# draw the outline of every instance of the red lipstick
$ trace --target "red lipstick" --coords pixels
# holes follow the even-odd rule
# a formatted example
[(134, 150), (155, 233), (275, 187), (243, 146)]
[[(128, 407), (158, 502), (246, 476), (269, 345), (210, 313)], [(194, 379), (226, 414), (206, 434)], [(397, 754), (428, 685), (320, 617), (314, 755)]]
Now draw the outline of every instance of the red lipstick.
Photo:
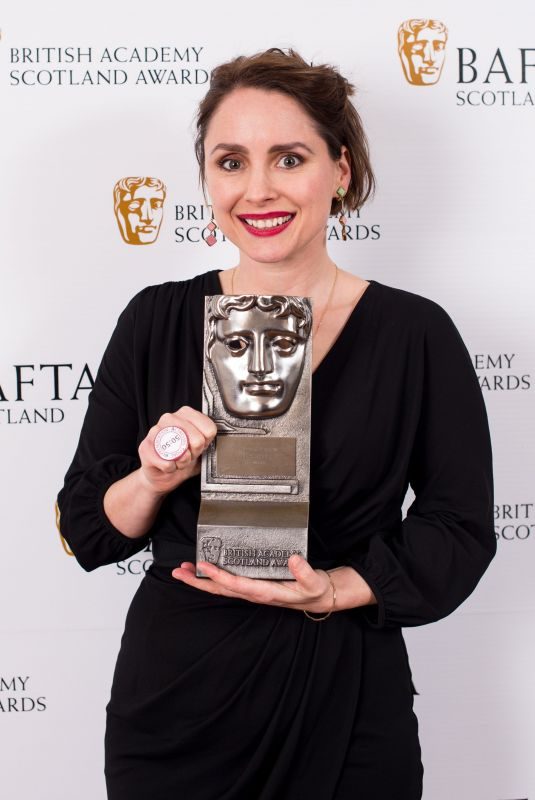
[[(239, 214), (238, 217), (248, 232), (255, 236), (272, 236), (282, 232), (289, 226), (295, 217), (294, 213), (282, 211), (274, 211), (263, 213)], [(249, 223), (278, 219), (285, 220), (278, 224), (269, 226), (257, 226)]]

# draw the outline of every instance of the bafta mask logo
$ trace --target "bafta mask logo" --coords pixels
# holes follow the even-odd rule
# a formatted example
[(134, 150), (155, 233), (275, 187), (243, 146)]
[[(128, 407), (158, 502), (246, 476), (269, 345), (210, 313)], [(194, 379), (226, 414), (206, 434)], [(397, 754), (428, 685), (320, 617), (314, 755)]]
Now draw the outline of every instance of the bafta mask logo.
[(405, 77), (410, 84), (420, 86), (436, 84), (440, 77), (445, 57), (445, 50), (448, 34), (447, 29), (443, 23), (437, 20), (429, 19), (411, 19), (402, 23), (398, 30), (398, 51)]
[(123, 239), (127, 244), (140, 245), (152, 244), (157, 239), (163, 215), (163, 206), (166, 195), (166, 188), (162, 181), (157, 178), (147, 177), (127, 177), (119, 180), (114, 187), (114, 209), (120, 232)]
[(212, 298), (208, 316), (209, 334), (207, 344), (207, 356), (213, 370), (223, 404), (229, 413), (241, 418), (274, 417), (283, 414), (291, 405), (300, 380), (304, 364), (305, 348), (312, 321), (310, 306), (297, 297), (242, 295), (244, 296), (223, 295)]
[(204, 560), (210, 563), (217, 564), (220, 557), (222, 542), (221, 538), (217, 537), (202, 537), (201, 542), (203, 556)]

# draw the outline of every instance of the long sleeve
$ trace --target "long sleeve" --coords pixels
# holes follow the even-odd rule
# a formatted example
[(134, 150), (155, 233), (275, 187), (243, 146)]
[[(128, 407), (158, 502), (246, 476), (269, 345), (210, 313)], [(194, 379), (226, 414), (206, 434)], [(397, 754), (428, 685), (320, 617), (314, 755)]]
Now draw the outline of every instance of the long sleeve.
[(136, 393), (134, 347), (134, 339), (137, 305), (144, 292), (140, 292), (129, 304), (120, 316), (99, 368), (94, 385), (89, 397), (88, 406), (75, 455), (66, 475), (64, 485), (58, 496), (61, 535), (65, 538), (79, 563), (86, 571), (127, 558), (143, 549), (150, 537), (150, 532), (137, 540), (126, 536), (114, 527), (105, 514), (103, 506), (104, 495), (111, 484), (135, 470), (140, 464), (137, 452), (139, 429), (138, 400)]
[(416, 497), (397, 530), (379, 531), (369, 538), (365, 551), (360, 550), (347, 561), (366, 579), (377, 596), (378, 606), (365, 611), (368, 621), (375, 626), (412, 626), (432, 622), (448, 615), (464, 601), (473, 590), (495, 554), (496, 544), (493, 522), (493, 488), (491, 447), (487, 418), (481, 391), (467, 349), (449, 316), (437, 304), (429, 304), (423, 335), (419, 339), (419, 351), (414, 357), (422, 360), (421, 381), (413, 390), (418, 394), (419, 412), (407, 477)]

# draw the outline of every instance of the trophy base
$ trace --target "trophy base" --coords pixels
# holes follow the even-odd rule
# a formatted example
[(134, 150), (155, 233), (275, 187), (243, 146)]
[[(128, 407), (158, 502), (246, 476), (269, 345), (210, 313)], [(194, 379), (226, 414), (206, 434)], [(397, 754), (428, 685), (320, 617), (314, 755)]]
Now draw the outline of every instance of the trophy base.
[[(260, 579), (282, 579), (291, 580), (295, 579), (288, 567), (288, 558), (295, 553), (307, 558), (308, 528), (290, 528), (223, 526), (198, 525), (196, 560), (212, 563), (233, 574)], [(196, 577), (208, 577), (197, 568)]]

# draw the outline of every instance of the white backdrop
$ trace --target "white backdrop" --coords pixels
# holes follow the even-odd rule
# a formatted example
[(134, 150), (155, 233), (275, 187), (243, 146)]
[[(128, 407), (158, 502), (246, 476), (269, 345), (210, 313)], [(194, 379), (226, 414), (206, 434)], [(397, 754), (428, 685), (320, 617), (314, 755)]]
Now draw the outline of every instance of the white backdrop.
[[(424, 762), (426, 800), (517, 800), (535, 797), (534, 716), (535, 524), (533, 383), (535, 378), (534, 259), (533, 220), (535, 85), (535, 62), (535, 6), (512, 0), (506, 6), (458, 1), (423, 3), (293, 0), (254, 7), (248, 2), (190, 4), (125, 2), (81, 4), (30, 1), (3, 7), (0, 20), (1, 158), (0, 402), (1, 568), (0, 732), (2, 756), (2, 797), (27, 800), (102, 800), (106, 796), (102, 771), (104, 714), (125, 614), (151, 553), (87, 574), (64, 552), (55, 527), (53, 505), (75, 447), (91, 381), (120, 311), (138, 288), (234, 264), (237, 252), (228, 241), (212, 249), (198, 241), (202, 209), (192, 145), (194, 113), (212, 66), (235, 55), (275, 46), (294, 46), (310, 61), (334, 63), (359, 86), (357, 104), (369, 136), (378, 183), (377, 196), (351, 222), (351, 239), (343, 244), (329, 227), (330, 250), (337, 264), (358, 274), (435, 299), (451, 314), (472, 354), (487, 402), (494, 445), (498, 555), (474, 595), (449, 619), (406, 632), (416, 688)], [(113, 210), (113, 186), (121, 177), (158, 176), (167, 187), (162, 225), (155, 243), (137, 248), (122, 241)], [(397, 50), (397, 27), (417, 14), (442, 21), (449, 32), (441, 78), (432, 86), (411, 85), (404, 76)], [(477, 69), (459, 68), (460, 58)]]

